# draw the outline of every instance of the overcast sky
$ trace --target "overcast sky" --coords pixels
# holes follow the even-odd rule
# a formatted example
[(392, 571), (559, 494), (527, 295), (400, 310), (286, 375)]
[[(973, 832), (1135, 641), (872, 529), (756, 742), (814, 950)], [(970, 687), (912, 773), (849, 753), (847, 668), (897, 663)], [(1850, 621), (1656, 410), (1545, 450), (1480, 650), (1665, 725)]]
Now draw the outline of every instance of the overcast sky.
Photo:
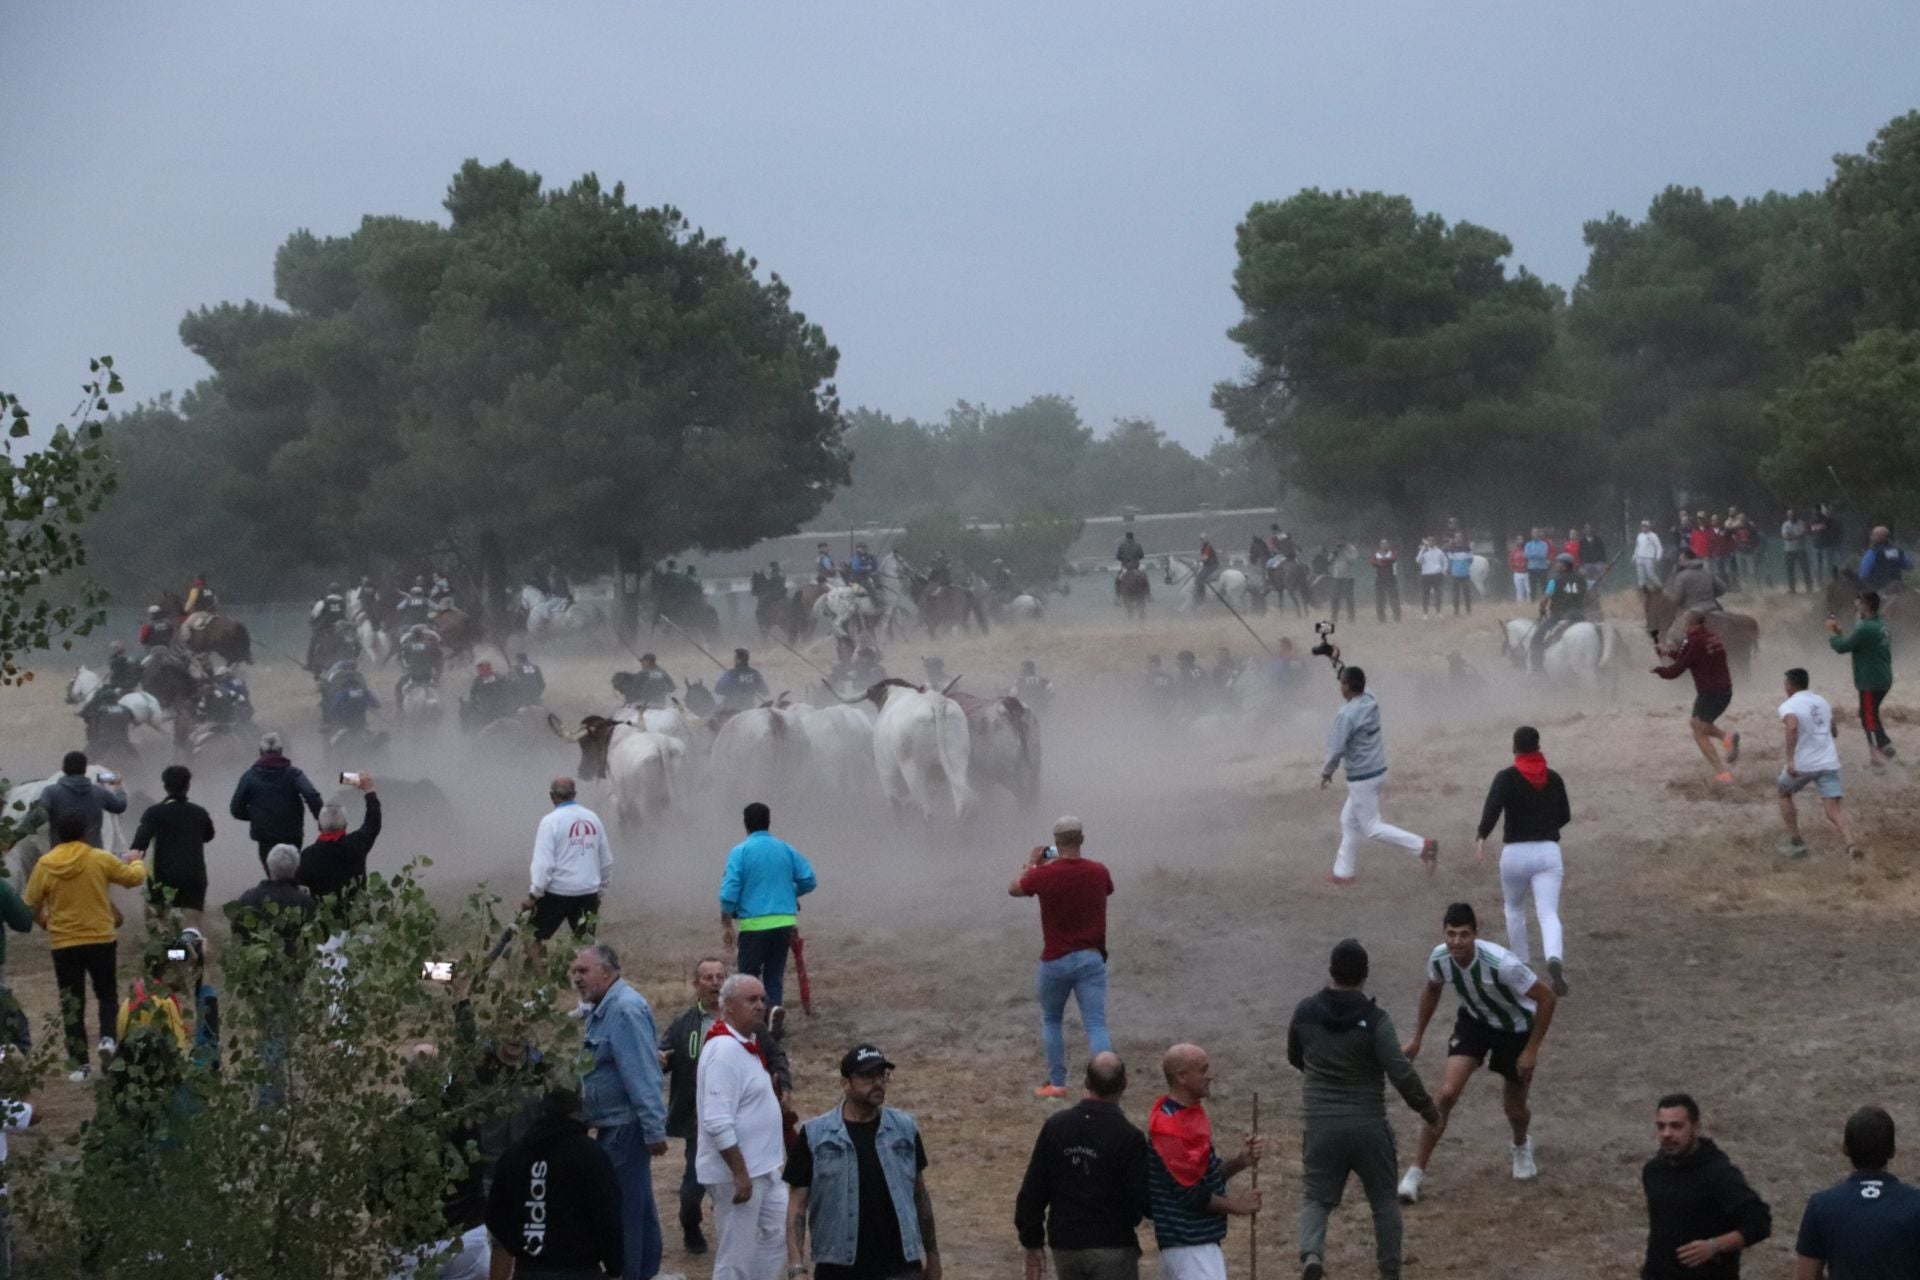
[(1582, 271), (1581, 221), (1614, 210), (1635, 215), (1669, 182), (1736, 196), (1821, 185), (1836, 150), (1858, 151), (1889, 118), (1920, 105), (1920, 5), (1913, 0), (1158, 0), (893, 0), (889, 3), (588, 3), (583, 0), (330, 0), (323, 4), (190, 0), (0, 0), (0, 307), (0, 381), (50, 422), (70, 408), (87, 355), (114, 352), (134, 396), (190, 386), (206, 369), (177, 342), (180, 315), (199, 304), (271, 296), (271, 257), (290, 230), (349, 234), (364, 212), (438, 218), (446, 182), (465, 157), (512, 161), (560, 184), (590, 169), (643, 204), (672, 203), (779, 272), (840, 350), (844, 402), (934, 418), (959, 397), (1003, 407), (1046, 390), (1073, 395), (1090, 424), (1142, 413), (1196, 447), (1220, 431), (1208, 391), (1243, 365), (1223, 331), (1235, 321), (1233, 230), (1250, 203), (1312, 186), (1384, 189), (1508, 233), (1518, 262), (1563, 285)]

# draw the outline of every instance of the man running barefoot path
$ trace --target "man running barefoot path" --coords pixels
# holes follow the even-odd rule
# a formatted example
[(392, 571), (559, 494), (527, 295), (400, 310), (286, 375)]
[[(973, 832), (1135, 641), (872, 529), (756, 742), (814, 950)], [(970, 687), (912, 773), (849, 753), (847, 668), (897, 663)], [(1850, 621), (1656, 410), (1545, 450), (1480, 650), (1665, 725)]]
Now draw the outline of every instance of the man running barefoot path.
[[(1721, 733), (1716, 723), (1731, 702), (1733, 689), (1726, 651), (1718, 636), (1706, 627), (1704, 613), (1696, 608), (1685, 615), (1685, 630), (1681, 646), (1673, 651), (1655, 650), (1671, 661), (1650, 671), (1664, 679), (1673, 679), (1691, 670), (1696, 692), (1689, 723), (1695, 744), (1709, 763), (1716, 783), (1729, 784), (1733, 781), (1730, 769), (1739, 759), (1740, 733)], [(1724, 748), (1727, 757), (1723, 766), (1718, 750)]]
[(1380, 816), (1379, 797), (1388, 768), (1377, 700), (1366, 689), (1366, 674), (1360, 667), (1346, 666), (1335, 673), (1345, 704), (1331, 726), (1328, 739), (1328, 757), (1323, 767), (1320, 785), (1325, 790), (1337, 768), (1344, 763), (1349, 792), (1341, 813), (1341, 839), (1333, 870), (1326, 877), (1331, 884), (1348, 885), (1354, 882), (1360, 841), (1368, 839), (1394, 844), (1416, 854), (1432, 874), (1437, 863), (1438, 843), (1386, 823)]
[(1475, 1070), (1485, 1061), (1504, 1079), (1503, 1104), (1512, 1134), (1511, 1167), (1515, 1180), (1529, 1180), (1538, 1175), (1530, 1135), (1529, 1092), (1538, 1054), (1558, 1001), (1552, 990), (1507, 949), (1477, 938), (1477, 918), (1469, 903), (1450, 904), (1443, 918), (1443, 944), (1434, 949), (1427, 967), (1427, 982), (1420, 997), (1416, 1030), (1403, 1052), (1409, 1060), (1416, 1058), (1444, 989), (1451, 985), (1460, 1001), (1441, 1084), (1434, 1097), (1440, 1122), (1422, 1127), (1415, 1159), (1397, 1187), (1402, 1204), (1417, 1202), (1426, 1170), (1453, 1108)]
[(1563, 933), (1558, 907), (1564, 869), (1559, 840), (1561, 829), (1571, 820), (1569, 800), (1562, 777), (1548, 767), (1540, 748), (1539, 731), (1531, 726), (1521, 726), (1513, 734), (1514, 765), (1494, 775), (1477, 832), (1475, 861), (1484, 862), (1486, 841), (1495, 823), (1505, 815), (1500, 870), (1510, 950), (1523, 966), (1530, 963), (1526, 905), (1530, 894), (1541, 933), (1553, 994), (1565, 996)]

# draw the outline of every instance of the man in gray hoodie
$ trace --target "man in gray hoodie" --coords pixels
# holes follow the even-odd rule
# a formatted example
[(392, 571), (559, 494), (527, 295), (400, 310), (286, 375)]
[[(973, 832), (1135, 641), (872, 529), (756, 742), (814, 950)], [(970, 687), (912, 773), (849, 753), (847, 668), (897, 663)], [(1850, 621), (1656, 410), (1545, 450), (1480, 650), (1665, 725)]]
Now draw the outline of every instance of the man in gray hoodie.
[(1330, 986), (1296, 1006), (1288, 1032), (1287, 1060), (1303, 1074), (1303, 1198), (1299, 1233), (1303, 1280), (1321, 1280), (1327, 1219), (1340, 1202), (1349, 1175), (1358, 1173), (1373, 1213), (1379, 1274), (1386, 1280), (1400, 1276), (1401, 1217), (1395, 1189), (1397, 1165), (1393, 1132), (1385, 1113), (1384, 1082), (1390, 1079), (1409, 1107), (1432, 1125), (1440, 1114), (1402, 1048), (1390, 1018), (1363, 990), (1369, 971), (1369, 956), (1358, 940), (1346, 939), (1334, 946), (1329, 964)]
[(81, 751), (69, 751), (63, 758), (61, 776), (44, 789), (24, 825), (26, 833), (36, 830), (42, 825), (56, 825), (61, 815), (71, 812), (83, 814), (87, 823), (86, 842), (95, 847), (101, 847), (105, 813), (124, 814), (129, 800), (116, 775), (102, 775), (114, 778), (112, 785), (100, 785), (88, 776), (89, 758)]
[(1387, 823), (1380, 817), (1379, 794), (1385, 780), (1387, 765), (1378, 704), (1373, 694), (1366, 692), (1366, 673), (1357, 666), (1343, 666), (1336, 673), (1344, 704), (1329, 730), (1326, 760), (1319, 785), (1328, 787), (1335, 771), (1344, 763), (1349, 792), (1341, 814), (1341, 841), (1333, 870), (1325, 878), (1334, 885), (1348, 885), (1354, 882), (1360, 842), (1369, 839), (1395, 844), (1417, 855), (1430, 873), (1436, 868), (1438, 844)]

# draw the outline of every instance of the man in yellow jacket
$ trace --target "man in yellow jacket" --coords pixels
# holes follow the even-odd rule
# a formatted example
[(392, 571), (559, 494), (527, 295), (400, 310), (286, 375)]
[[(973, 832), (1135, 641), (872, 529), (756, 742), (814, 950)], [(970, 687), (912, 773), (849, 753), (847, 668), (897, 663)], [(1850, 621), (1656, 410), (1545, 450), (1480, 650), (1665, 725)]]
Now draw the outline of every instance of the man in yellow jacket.
[(115, 1046), (111, 1032), (117, 1001), (117, 926), (121, 916), (110, 897), (109, 886), (139, 887), (147, 877), (142, 854), (133, 853), (125, 860), (86, 843), (86, 814), (62, 813), (55, 819), (54, 836), (59, 842), (34, 867), (23, 899), (49, 934), (56, 979), (61, 996), (72, 1081), (84, 1081), (89, 1074), (85, 1018), (86, 988), (90, 981), (98, 1010), (101, 1057), (109, 1056)]

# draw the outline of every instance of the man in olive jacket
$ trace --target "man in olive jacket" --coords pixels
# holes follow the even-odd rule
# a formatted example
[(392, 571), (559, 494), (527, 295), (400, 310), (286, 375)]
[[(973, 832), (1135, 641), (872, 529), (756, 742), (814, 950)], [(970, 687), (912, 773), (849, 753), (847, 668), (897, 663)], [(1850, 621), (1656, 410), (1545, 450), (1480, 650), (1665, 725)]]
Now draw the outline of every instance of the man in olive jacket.
[(1303, 1280), (1320, 1280), (1328, 1217), (1341, 1200), (1349, 1173), (1358, 1173), (1374, 1218), (1379, 1274), (1387, 1280), (1400, 1276), (1401, 1218), (1396, 1193), (1396, 1148), (1385, 1108), (1384, 1083), (1390, 1079), (1409, 1107), (1433, 1125), (1439, 1112), (1403, 1051), (1390, 1018), (1363, 990), (1369, 971), (1369, 956), (1358, 940), (1346, 939), (1334, 946), (1329, 967), (1331, 986), (1298, 1004), (1288, 1030), (1288, 1061), (1303, 1074), (1303, 1199), (1299, 1233)]

